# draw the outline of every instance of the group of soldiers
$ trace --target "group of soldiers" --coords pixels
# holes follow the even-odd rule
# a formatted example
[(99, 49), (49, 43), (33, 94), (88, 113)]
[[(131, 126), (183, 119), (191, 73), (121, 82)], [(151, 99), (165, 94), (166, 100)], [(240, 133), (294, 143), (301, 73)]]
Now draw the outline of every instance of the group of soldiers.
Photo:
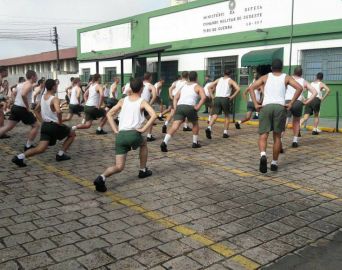
[[(138, 177), (143, 178), (151, 176), (153, 172), (147, 168), (148, 150), (147, 143), (156, 140), (152, 135), (153, 126), (157, 118), (163, 122), (162, 131), (166, 135), (160, 145), (161, 152), (167, 152), (170, 141), (183, 123), (183, 131), (192, 131), (192, 148), (200, 148), (198, 111), (205, 104), (209, 112), (208, 126), (205, 130), (206, 139), (213, 139), (213, 126), (220, 115), (224, 114), (223, 138), (229, 138), (228, 132), (234, 100), (240, 92), (240, 87), (231, 77), (231, 70), (226, 70), (222, 76), (213, 81), (207, 81), (203, 88), (198, 82), (198, 73), (184, 71), (168, 90), (169, 106), (164, 109), (161, 94), (165, 81), (161, 79), (152, 85), (152, 74), (147, 72), (142, 79), (133, 77), (121, 90), (123, 95), (119, 100), (119, 89), (120, 81), (116, 76), (111, 86), (102, 85), (100, 74), (94, 74), (83, 90), (80, 78), (72, 78), (71, 84), (66, 90), (66, 101), (61, 103), (57, 96), (58, 80), (49, 79), (39, 80), (35, 71), (28, 70), (24, 81), (22, 78), (16, 86), (8, 121), (4, 125), (4, 103), (8, 104), (6, 98), (1, 99), (2, 105), (0, 112), (0, 138), (5, 139), (10, 137), (6, 134), (21, 121), (31, 127), (23, 152), (14, 156), (12, 162), (21, 167), (27, 166), (24, 159), (44, 152), (50, 146), (55, 145), (57, 141), (63, 141), (62, 148), (56, 153), (56, 161), (65, 161), (71, 159), (66, 153), (75, 139), (77, 130), (90, 128), (96, 119), (100, 119), (96, 134), (101, 135), (108, 134), (103, 128), (107, 122), (116, 136), (115, 145), (115, 162), (93, 181), (98, 192), (106, 192), (106, 178), (124, 170), (128, 151), (139, 148), (140, 165)], [(275, 59), (272, 64), (272, 72), (264, 75), (256, 74), (254, 82), (243, 92), (243, 96), (248, 99), (246, 118), (235, 122), (235, 128), (240, 129), (242, 124), (250, 119), (253, 112), (259, 112), (259, 127), (260, 173), (266, 173), (268, 169), (266, 150), (269, 133), (273, 131), (273, 155), (270, 167), (271, 171), (277, 171), (279, 154), (283, 151), (282, 140), (288, 120), (292, 117), (293, 133), (292, 147), (299, 147), (298, 140), (300, 136), (300, 128), (314, 113), (315, 119), (312, 135), (318, 135), (319, 112), (321, 103), (328, 95), (331, 90), (322, 82), (324, 74), (318, 73), (315, 81), (311, 83), (302, 78), (302, 68), (296, 67), (292, 76), (282, 73), (283, 65), (281, 60)], [(81, 116), (82, 111), (85, 115), (80, 124), (69, 127), (65, 123), (73, 118), (74, 114)], [(7, 75), (7, 69), (0, 66), (0, 87), (4, 87), (4, 79)], [(61, 108), (68, 102), (69, 112), (64, 118)], [(156, 113), (152, 106), (159, 103), (160, 113)], [(34, 141), (40, 130), (40, 142), (35, 146)], [(308, 89), (307, 99), (302, 93)], [(304, 105), (304, 117), (301, 118)], [(147, 133), (146, 140), (142, 133)], [(187, 125), (192, 123), (192, 129)]]

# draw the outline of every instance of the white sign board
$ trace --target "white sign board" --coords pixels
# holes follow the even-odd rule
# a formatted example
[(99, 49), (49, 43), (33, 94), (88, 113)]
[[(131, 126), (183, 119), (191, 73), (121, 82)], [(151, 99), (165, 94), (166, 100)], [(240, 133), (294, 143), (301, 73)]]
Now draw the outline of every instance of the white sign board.
[(269, 0), (236, 0), (234, 1), (226, 1), (219, 3), (156, 17), (150, 19), (150, 44), (153, 44), (207, 37), (254, 30), (260, 28), (265, 28), (281, 26), (290, 24), (291, 18), (291, 1), (279, 1)]
[[(150, 44), (154, 44), (178, 41), (215, 36), (248, 31), (254, 31), (259, 28), (262, 29), (291, 25), (292, 0), (231, 0), (187, 10), (161, 16), (150, 18), (149, 22), (150, 26), (149, 36)], [(321, 3), (310, 0), (295, 0), (294, 24), (305, 23), (337, 19), (341, 19), (342, 9), (342, 0), (326, 0)]]
[(81, 41), (81, 53), (85, 53), (93, 51), (99, 52), (98, 51), (110, 50), (124, 48), (131, 48), (131, 23), (122, 24), (113, 26), (91, 31), (81, 33), (80, 37)]

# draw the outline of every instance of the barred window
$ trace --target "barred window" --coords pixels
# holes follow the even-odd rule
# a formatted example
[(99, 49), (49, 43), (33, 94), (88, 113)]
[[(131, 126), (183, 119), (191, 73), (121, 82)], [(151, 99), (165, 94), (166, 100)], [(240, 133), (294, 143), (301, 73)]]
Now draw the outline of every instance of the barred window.
[(306, 79), (311, 81), (315, 79), (318, 72), (322, 72), (324, 75), (324, 80), (329, 81), (342, 81), (342, 48), (333, 48), (329, 49), (324, 49), (306, 50), (302, 51), (302, 62), (303, 74)]
[(228, 69), (232, 70), (232, 75), (231, 77), (235, 80), (236, 80), (236, 76), (237, 64), (238, 56), (229, 56), (225, 57), (207, 58), (207, 75), (209, 75), (212, 80), (220, 77), (223, 76), (225, 70)]
[(111, 82), (111, 83), (113, 82), (113, 78), (115, 77), (117, 73), (116, 72), (116, 67), (106, 67), (105, 70), (105, 82)]

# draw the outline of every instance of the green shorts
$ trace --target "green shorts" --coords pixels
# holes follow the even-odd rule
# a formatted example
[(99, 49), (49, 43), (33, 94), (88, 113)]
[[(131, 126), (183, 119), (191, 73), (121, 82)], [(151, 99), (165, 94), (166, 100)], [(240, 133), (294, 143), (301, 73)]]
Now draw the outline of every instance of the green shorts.
[(260, 110), (259, 119), (259, 134), (263, 134), (272, 131), (276, 133), (280, 133), (284, 131), (285, 131), (286, 119), (287, 115), (287, 111), (285, 107), (281, 105), (277, 104), (269, 104), (265, 106)]
[(101, 108), (99, 109), (94, 106), (84, 106), (85, 118), (86, 121), (95, 120), (99, 118), (104, 117), (106, 115), (106, 111), (105, 110)]
[(256, 109), (253, 102), (249, 101), (247, 104), (247, 112), (256, 112)]
[(70, 135), (71, 131), (71, 128), (65, 125), (60, 125), (56, 123), (52, 122), (44, 122), (42, 125), (40, 135), (40, 141), (49, 141), (49, 146), (52, 146), (56, 144), (57, 140), (62, 140)]
[(198, 116), (197, 112), (194, 108), (194, 106), (188, 105), (177, 105), (176, 111), (174, 116), (174, 120), (177, 121), (183, 121), (187, 118), (189, 122), (194, 123), (196, 123), (198, 120)]
[(118, 103), (118, 100), (115, 98), (107, 98), (106, 97), (105, 102), (106, 107), (111, 109), (112, 108)]
[(83, 106), (76, 104), (69, 104), (69, 113), (72, 114), (79, 114), (84, 111), (84, 110)]
[(319, 98), (315, 97), (313, 101), (309, 104), (305, 106), (305, 112), (303, 113), (311, 115), (316, 114), (318, 114), (320, 112), (321, 100)]
[(136, 150), (138, 148), (143, 144), (144, 140), (142, 134), (135, 130), (123, 131), (125, 130), (121, 131), (120, 131), (116, 137), (116, 141), (115, 146), (116, 155), (124, 155), (128, 153), (128, 152), (132, 150)]
[(210, 97), (206, 97), (205, 106), (210, 107), (214, 106), (213, 105), (213, 99)]
[[(300, 100), (296, 100), (293, 105), (291, 109), (288, 111), (287, 112), (287, 117), (290, 118), (291, 116), (296, 117), (301, 117), (302, 115), (303, 108), (303, 104)], [(286, 104), (290, 103), (290, 100), (286, 100)]]
[(9, 119), (9, 120), (13, 121), (18, 122), (22, 121), (25, 125), (34, 125), (37, 120), (31, 111), (27, 111), (26, 107), (16, 106), (18, 105), (13, 105), (11, 109), (11, 113)]
[(221, 115), (222, 113), (223, 112), (225, 116), (227, 116), (232, 113), (232, 102), (229, 98), (223, 97), (215, 97), (214, 100), (213, 104), (213, 108), (212, 115)]

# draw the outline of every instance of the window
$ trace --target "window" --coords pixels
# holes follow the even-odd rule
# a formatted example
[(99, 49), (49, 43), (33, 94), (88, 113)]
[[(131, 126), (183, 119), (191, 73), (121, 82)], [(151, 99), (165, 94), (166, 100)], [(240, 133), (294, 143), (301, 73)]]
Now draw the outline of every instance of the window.
[(83, 74), (81, 79), (82, 79), (83, 82), (88, 82), (90, 77), (90, 68), (85, 68), (87, 69), (82, 69), (82, 74)]
[(113, 82), (113, 78), (115, 77), (117, 73), (116, 72), (116, 67), (106, 67), (105, 70), (105, 82)]
[(216, 79), (222, 76), (223, 76), (225, 70), (228, 69), (232, 70), (232, 76), (231, 76), (235, 81), (236, 79), (237, 63), (238, 57), (236, 56), (228, 56), (226, 57), (208, 58), (207, 65), (207, 75), (209, 75), (211, 79)]
[(326, 49), (306, 50), (302, 51), (302, 65), (304, 76), (307, 80), (314, 80), (318, 72), (323, 72), (324, 76), (324, 80), (331, 81), (342, 81), (342, 48), (332, 48), (330, 49)]

